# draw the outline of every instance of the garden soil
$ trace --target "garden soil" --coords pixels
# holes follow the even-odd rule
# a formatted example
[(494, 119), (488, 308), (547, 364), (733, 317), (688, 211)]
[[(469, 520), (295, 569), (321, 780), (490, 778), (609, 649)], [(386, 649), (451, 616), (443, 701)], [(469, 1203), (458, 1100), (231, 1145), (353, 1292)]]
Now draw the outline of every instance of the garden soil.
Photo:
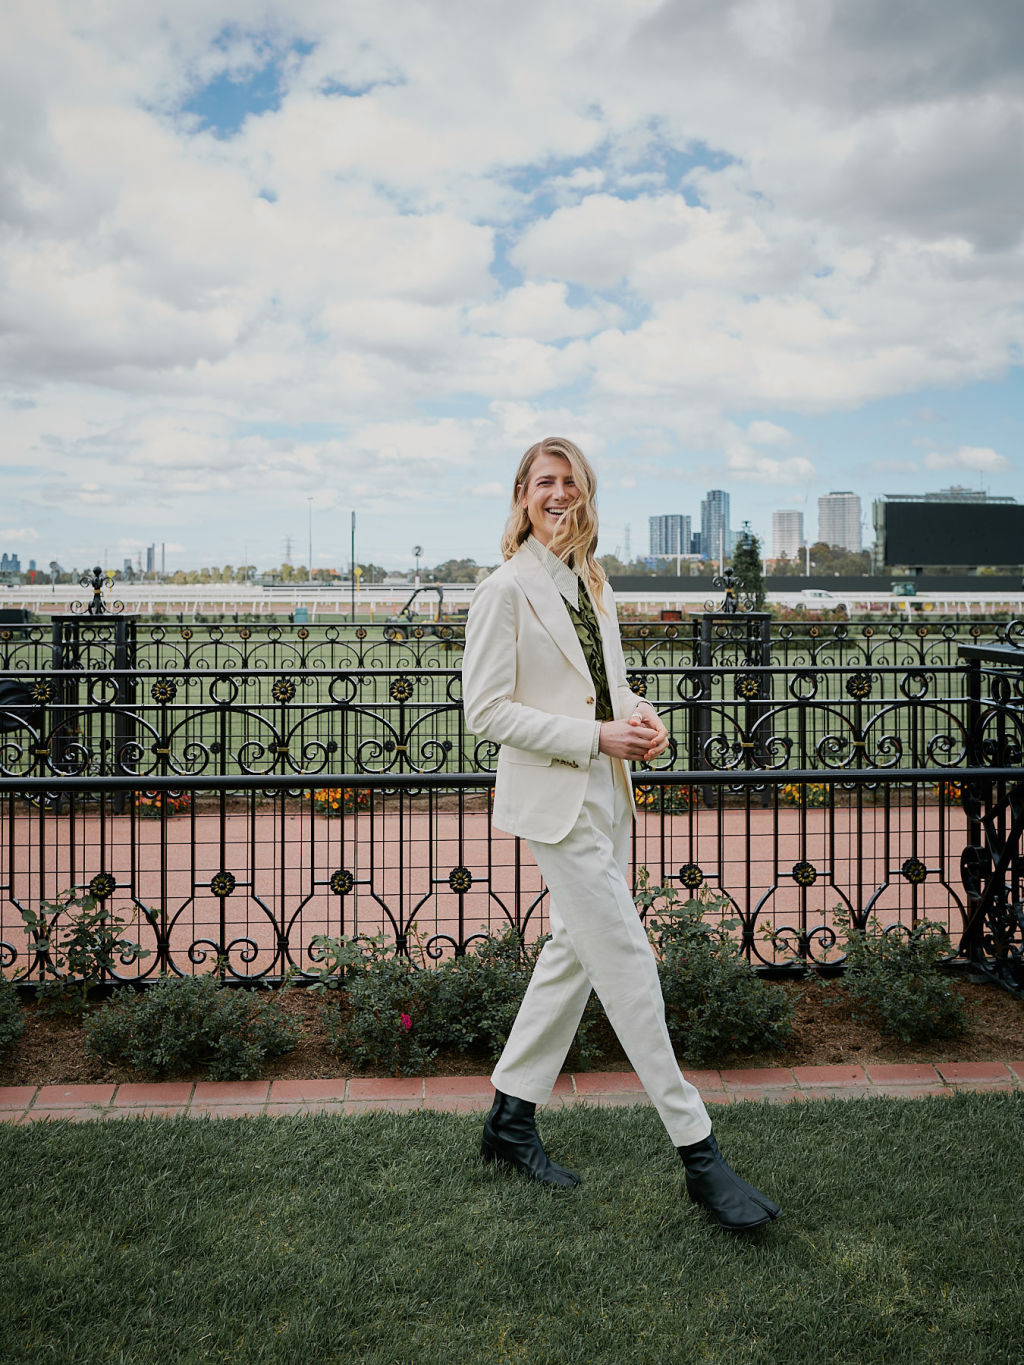
[[(722, 1053), (701, 1065), (723, 1067), (952, 1062), (957, 1061), (1006, 1061), (1024, 1058), (1024, 1002), (993, 985), (957, 980), (955, 987), (967, 1000), (972, 1020), (962, 1039), (929, 1041), (911, 1045), (884, 1038), (872, 1024), (858, 1018), (842, 984), (784, 983), (780, 988), (797, 997), (796, 1023), (786, 1048), (753, 1053)], [(106, 1065), (87, 1051), (83, 1023), (46, 1014), (33, 1002), (26, 1005), (26, 1028), (0, 1064), (0, 1086), (140, 1081), (148, 1078), (126, 1069)], [(300, 1024), (300, 1039), (294, 1051), (269, 1063), (262, 1074), (268, 1078), (318, 1079), (347, 1075), (348, 1071), (331, 1053), (323, 1020), (323, 1009), (338, 1009), (336, 997), (293, 988), (279, 993), (280, 1006)], [(435, 1075), (485, 1074), (491, 1068), (486, 1057), (441, 1054), (427, 1073)], [(602, 1022), (602, 1056), (586, 1069), (611, 1071), (631, 1069), (609, 1028)], [(161, 1079), (206, 1079), (201, 1070)], [(571, 1053), (567, 1068), (575, 1069)]]

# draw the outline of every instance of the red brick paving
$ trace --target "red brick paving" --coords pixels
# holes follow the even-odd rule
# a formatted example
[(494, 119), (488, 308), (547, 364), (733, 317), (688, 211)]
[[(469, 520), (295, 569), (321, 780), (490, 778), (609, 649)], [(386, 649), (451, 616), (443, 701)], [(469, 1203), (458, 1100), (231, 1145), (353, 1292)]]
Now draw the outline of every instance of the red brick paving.
[(356, 1078), (348, 1082), (347, 1098), (351, 1100), (387, 1099), (422, 1100), (424, 1080), (415, 1078)]
[[(0, 1087), (0, 1122), (25, 1123), (40, 1120), (188, 1116), (218, 1118), (319, 1113), (338, 1115), (430, 1109), (452, 1112), (480, 1113), (489, 1106), (493, 1091), (483, 1075), (421, 1078), (351, 1078), (233, 1082), (188, 1082)], [(961, 1090), (1024, 1092), (1024, 1060), (1005, 1062), (767, 1068), (692, 1071), (687, 1073), (709, 1105), (758, 1100), (785, 1102), (884, 1096), (907, 1098), (952, 1094)], [(560, 1106), (581, 1103), (616, 1106), (647, 1102), (637, 1075), (630, 1071), (563, 1074), (553, 1091), (551, 1104)]]
[(863, 1068), (855, 1066), (822, 1065), (818, 1066), (801, 1066), (793, 1068), (793, 1074), (802, 1088), (815, 1088), (823, 1086), (834, 1088), (865, 1085), (867, 1080)]
[(889, 1083), (894, 1085), (933, 1082), (936, 1077), (935, 1067), (913, 1064), (898, 1064), (894, 1065), (869, 1065), (866, 1073), (873, 1084)]
[(270, 1082), (266, 1080), (229, 1082), (221, 1081), (196, 1082), (193, 1103), (200, 1101), (209, 1103), (229, 1105), (247, 1103), (266, 1103), (270, 1089)]
[(586, 1096), (608, 1092), (619, 1093), (626, 1091), (642, 1093), (643, 1087), (634, 1072), (607, 1072), (581, 1073), (575, 1077), (577, 1095)]
[(686, 1080), (697, 1088), (703, 1094), (707, 1091), (720, 1091), (724, 1088), (720, 1071), (707, 1070), (695, 1071), (684, 1069), (683, 1073)]
[(979, 1082), (1006, 1082), (1008, 1079), (1006, 1066), (1001, 1063), (938, 1063), (936, 1069), (947, 1083)]
[[(440, 1100), (454, 1097), (482, 1099), (486, 1099), (489, 1107), (494, 1095), (494, 1088), (487, 1077), (479, 1076), (458, 1076), (456, 1077), (427, 1077), (424, 1082), (424, 1095), (428, 1101), (435, 1099)], [(438, 1107), (433, 1104), (429, 1107)]]
[(0, 1088), (0, 1112), (24, 1109), (35, 1096), (37, 1088), (32, 1086), (23, 1085)]
[(190, 1116), (217, 1118), (234, 1118), (259, 1116), (264, 1112), (265, 1104), (256, 1101), (239, 1104), (224, 1104), (199, 1100), (192, 1103), (189, 1108)]
[(116, 1107), (142, 1105), (164, 1105), (187, 1106), (192, 1096), (193, 1082), (166, 1082), (164, 1083), (128, 1083), (118, 1086), (114, 1101)]
[(491, 1108), (493, 1089), (490, 1096), (458, 1096), (436, 1097), (432, 1099), (426, 1107), (434, 1110), (452, 1112), (471, 1112), (485, 1114)]
[(347, 1083), (344, 1078), (316, 1080), (286, 1079), (272, 1081), (269, 1102), (274, 1106), (290, 1101), (305, 1103), (317, 1101), (344, 1101)]
[(881, 1084), (874, 1086), (872, 1092), (886, 1097), (911, 1099), (939, 1095), (951, 1095), (953, 1091), (938, 1081), (934, 1084), (917, 1084), (909, 1085)]
[(89, 1106), (107, 1106), (111, 1101), (115, 1091), (115, 1086), (111, 1084), (81, 1084), (65, 1086), (50, 1085), (42, 1087), (37, 1097), (37, 1106), (44, 1108), (83, 1108)]
[(354, 1114), (376, 1112), (409, 1112), (423, 1108), (422, 1100), (404, 1099), (389, 1099), (381, 1098), (374, 1100), (348, 1101), (345, 1105), (345, 1114)]
[(751, 1068), (743, 1069), (724, 1070), (720, 1074), (728, 1090), (744, 1089), (751, 1087), (761, 1090), (773, 1087), (791, 1088), (794, 1084), (792, 1072), (785, 1068)]
[(271, 1116), (280, 1116), (296, 1114), (344, 1114), (351, 1111), (345, 1103), (336, 1101), (312, 1099), (309, 1103), (298, 1100), (276, 1104), (272, 1103), (268, 1104), (265, 1113)]

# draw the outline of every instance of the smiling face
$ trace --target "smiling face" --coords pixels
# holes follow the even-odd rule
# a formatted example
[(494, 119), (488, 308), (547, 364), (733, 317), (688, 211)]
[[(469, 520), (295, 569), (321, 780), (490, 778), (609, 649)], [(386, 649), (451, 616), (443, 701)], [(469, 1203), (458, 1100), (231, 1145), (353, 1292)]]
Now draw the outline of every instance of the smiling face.
[(569, 461), (563, 456), (541, 452), (536, 456), (531, 465), (526, 485), (519, 490), (519, 501), (526, 511), (529, 518), (533, 535), (545, 546), (549, 545), (553, 535), (565, 511), (580, 495)]

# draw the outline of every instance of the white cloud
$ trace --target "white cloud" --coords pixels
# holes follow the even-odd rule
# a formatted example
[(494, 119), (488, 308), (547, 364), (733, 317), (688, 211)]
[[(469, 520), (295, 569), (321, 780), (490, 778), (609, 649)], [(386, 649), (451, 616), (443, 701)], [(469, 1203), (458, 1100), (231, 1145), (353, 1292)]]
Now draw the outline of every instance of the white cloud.
[[(0, 64), (0, 455), (8, 508), (60, 518), (83, 506), (102, 525), (178, 537), (215, 532), (225, 504), (267, 538), (312, 494), (328, 509), (365, 496), (374, 506), (456, 508), (464, 486), (502, 485), (524, 446), (550, 431), (572, 434), (615, 480), (627, 463), (637, 488), (620, 481), (623, 524), (664, 479), (677, 484), (716, 469), (749, 486), (812, 482), (834, 457), (792, 420), (850, 411), (874, 400), (1000, 383), (1022, 356), (1024, 269), (1018, 190), (1024, 168), (1024, 17), (1012, 6), (933, 0), (926, 26), (900, 4), (741, 0), (692, 3), (598, 0), (569, 14), (540, 1), (462, 8), (457, 27), (444, 0), (353, 6), (271, 0), (257, 13), (241, 0), (179, 0), (178, 4), (45, 0), (7, 8)], [(181, 102), (226, 72), (238, 81), (278, 65), (278, 106), (251, 114), (234, 137), (206, 131)], [(961, 469), (1012, 475), (1012, 463), (985, 443), (1002, 439), (979, 423), (974, 446), (928, 451), (920, 465), (878, 456), (879, 473)]]
[(1011, 469), (1011, 463), (1006, 457), (987, 447), (960, 446), (956, 451), (944, 453), (932, 451), (923, 460), (924, 467), (931, 470), (960, 469), (988, 472), (999, 472)]
[(772, 422), (762, 420), (750, 422), (746, 432), (747, 438), (753, 445), (784, 445), (789, 443), (792, 438), (788, 430)]
[(39, 541), (41, 537), (36, 529), (29, 527), (21, 527), (17, 528), (6, 528), (0, 529), (0, 542), (30, 543)]
[(726, 468), (734, 479), (770, 484), (802, 484), (816, 477), (816, 467), (808, 460), (800, 457), (784, 460), (779, 460), (751, 450), (736, 448), (726, 453)]
[(883, 474), (890, 473), (907, 473), (914, 474), (919, 473), (921, 467), (918, 462), (910, 460), (891, 459), (872, 460), (869, 465), (874, 472)]
[(568, 302), (568, 285), (564, 282), (549, 281), (542, 283), (530, 282), (507, 291), (502, 298), (492, 303), (481, 304), (467, 312), (467, 321), (475, 331), (506, 336), (527, 336), (539, 341), (553, 341), (590, 334), (604, 326), (613, 325), (623, 318), (622, 309), (601, 299), (596, 306), (572, 307)]

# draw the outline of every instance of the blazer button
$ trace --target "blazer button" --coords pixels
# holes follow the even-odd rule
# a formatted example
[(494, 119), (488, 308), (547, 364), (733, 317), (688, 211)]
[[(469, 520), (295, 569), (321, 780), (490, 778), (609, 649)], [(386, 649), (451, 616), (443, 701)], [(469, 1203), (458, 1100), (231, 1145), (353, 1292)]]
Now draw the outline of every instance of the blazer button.
[(592, 696), (588, 696), (585, 700), (585, 704), (589, 705), (593, 705), (596, 699)]

